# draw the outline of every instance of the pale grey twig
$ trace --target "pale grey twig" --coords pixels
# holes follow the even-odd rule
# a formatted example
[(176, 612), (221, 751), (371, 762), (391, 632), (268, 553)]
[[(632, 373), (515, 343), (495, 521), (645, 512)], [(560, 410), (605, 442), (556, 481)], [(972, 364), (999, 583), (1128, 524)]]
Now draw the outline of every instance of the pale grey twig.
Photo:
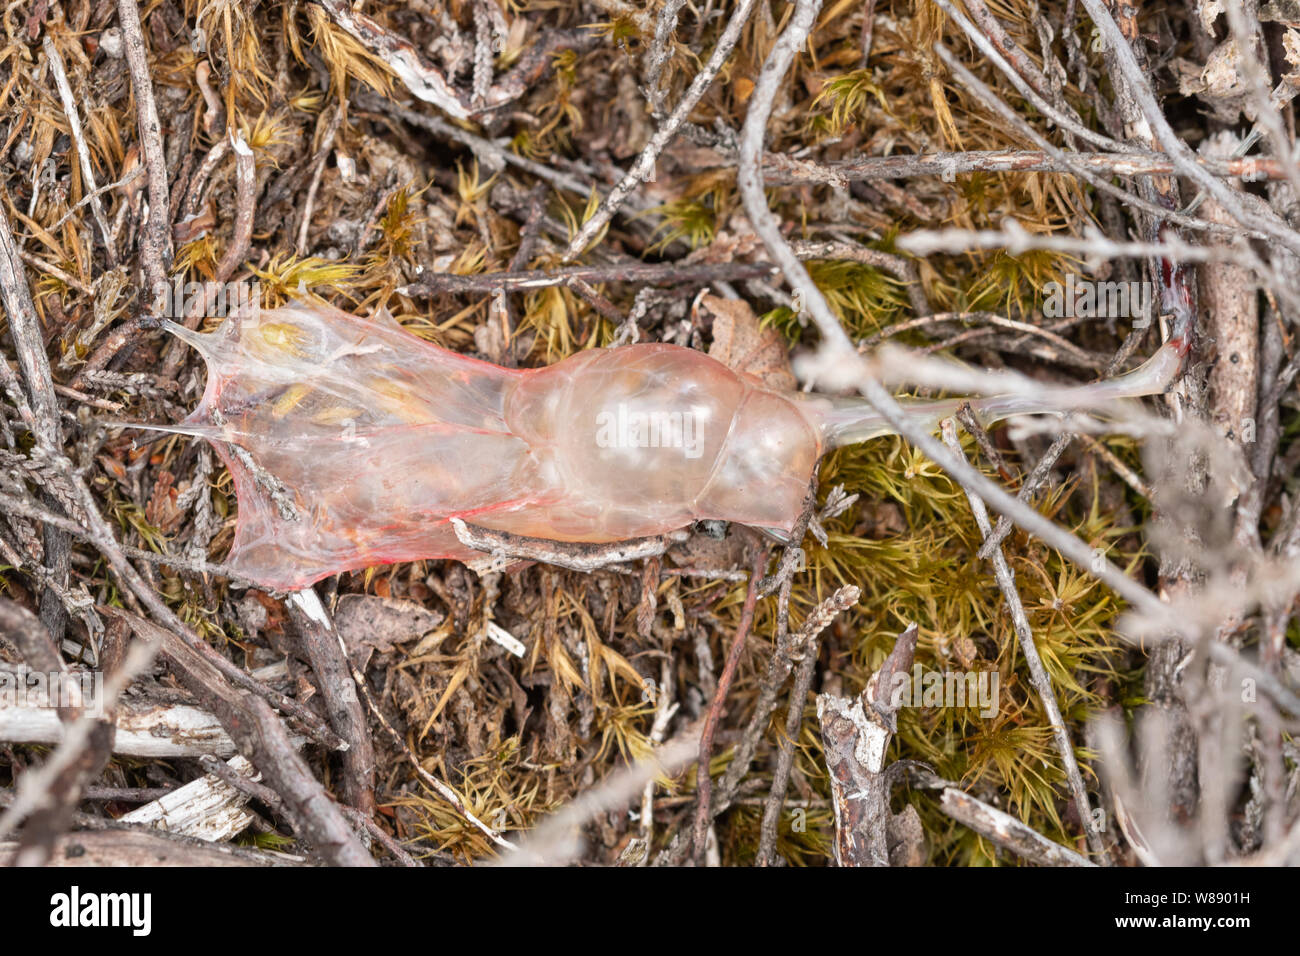
[(748, 111), (740, 136), (738, 182), (747, 216), (773, 261), (779, 265), (800, 301), (800, 306), (808, 309), (822, 336), (824, 353), (832, 358), (855, 355), (853, 345), (806, 269), (781, 233), (779, 222), (769, 207), (764, 192), (761, 160), (767, 124), (777, 92), (796, 55), (806, 41), (821, 6), (821, 0), (797, 0), (795, 10), (764, 64), (750, 98)]
[(1044, 866), (1065, 866), (1088, 867), (1095, 865), (1073, 851), (1044, 837), (1014, 817), (958, 789), (950, 787), (941, 792), (940, 809), (949, 817), (961, 823), (1000, 846), (1013, 852), (1031, 862)]
[[(1074, 747), (1065, 724), (1048, 674), (1040, 656), (1011, 569), (1001, 548), (997, 546), (991, 555), (996, 580), (1007, 604), (1020, 647), (1030, 674), (1031, 681), (1040, 699), (1053, 731), (1053, 735), (1071, 793), (1091, 851), (1099, 857), (1104, 855), (1105, 847), (1093, 817), (1087, 793), (1074, 751)], [(981, 535), (988, 540), (993, 530), (984, 501), (967, 489), (966, 494)], [(952, 419), (945, 419), (941, 427), (944, 442), (957, 457), (963, 454)]]
[(1081, 237), (1065, 235), (1031, 233), (1014, 220), (1006, 220), (1002, 230), (969, 230), (965, 229), (917, 230), (899, 236), (896, 242), (898, 248), (921, 257), (937, 253), (958, 254), (965, 251), (1004, 248), (1010, 255), (1017, 256), (1036, 249), (1103, 258), (1137, 258), (1162, 257), (1176, 263), (1226, 262), (1247, 267), (1256, 262), (1237, 245), (1194, 245), (1176, 240), (1161, 242), (1127, 241), (1112, 240), (1096, 232)]
[(1233, 191), (1198, 164), (1192, 151), (1173, 130), (1156, 100), (1148, 79), (1140, 68), (1127, 40), (1102, 0), (1081, 0), (1111, 51), (1135, 101), (1150, 125), (1152, 134), (1174, 161), (1180, 173), (1193, 181), (1215, 199), (1245, 227), (1265, 234), (1296, 254), (1300, 254), (1300, 234), (1289, 227), (1265, 206), (1259, 205), (1249, 209), (1243, 199), (1243, 194)]
[[(834, 182), (839, 183), (938, 176), (945, 179), (972, 172), (1039, 172), (1072, 173), (1075, 167), (1110, 176), (1169, 175), (1175, 172), (1174, 162), (1164, 153), (1145, 151), (1126, 153), (1096, 152), (1067, 152), (1063, 161), (1042, 150), (1009, 149), (867, 156), (821, 163), (804, 160), (793, 162), (781, 154), (770, 154), (764, 158), (764, 179), (768, 186)], [(1272, 156), (1222, 159), (1197, 155), (1197, 161), (1213, 175), (1237, 179), (1248, 175), (1263, 180), (1276, 180), (1286, 177), (1279, 159)]]
[(571, 261), (582, 254), (606, 225), (630, 193), (640, 184), (650, 180), (658, 157), (713, 82), (735, 46), (754, 6), (755, 0), (740, 0), (711, 55), (694, 79), (674, 110), (655, 132), (632, 167), (609, 193), (571, 241), (563, 254), (563, 261)]
[(493, 79), (493, 37), (492, 22), (485, 5), (493, 0), (475, 0), (472, 6), (472, 10), (475, 29), (475, 42), (472, 87), (472, 104), (477, 110), (486, 105)]
[[(98, 187), (86, 194), (65, 212), (63, 216), (46, 230), (51, 233), (55, 232), (84, 206), (93, 203), (104, 194), (131, 183), (145, 172), (144, 166), (135, 166), (118, 180)], [(30, 263), (35, 264), (39, 263), (39, 267), (45, 269), (67, 284), (87, 294), (94, 294), (88, 287), (57, 269), (39, 261), (33, 262), (35, 257), (24, 252), (23, 258)]]
[[(89, 201), (93, 217), (101, 235), (109, 268), (117, 268), (117, 258), (115, 246), (99, 198), (99, 194), (74, 95), (69, 83), (62, 58), (48, 33), (43, 37), (43, 48), (50, 66), (78, 156), (83, 180), (83, 188), (89, 191), (78, 204)], [(64, 218), (71, 214), (76, 207), (72, 207)]]
[(975, 27), (947, 0), (935, 0), (936, 4), (952, 19), (957, 23), (989, 60), (1002, 71), (1025, 99), (1059, 126), (1083, 140), (1101, 148), (1123, 153), (1131, 151), (1132, 147), (1089, 129), (1054, 107), (1035, 91), (1031, 85), (1007, 61), (985, 34)]
[(1255, 52), (1255, 41), (1262, 42), (1263, 32), (1253, 4), (1243, 4), (1241, 0), (1223, 0), (1222, 4), (1250, 95), (1256, 104), (1257, 126), (1263, 128), (1267, 134), (1284, 173), (1298, 196), (1300, 196), (1300, 171), (1297, 167), (1293, 139), (1287, 136), (1273, 97), (1269, 92), (1271, 78)]
[(321, 143), (312, 160), (313, 171), (304, 202), (296, 243), (296, 251), (299, 256), (303, 256), (307, 253), (308, 235), (312, 210), (329, 154), (333, 147), (335, 139), (344, 117), (344, 108), (339, 104), (332, 108), (331, 117), (325, 129)]
[(657, 121), (663, 119), (665, 112), (666, 90), (661, 87), (661, 73), (671, 55), (671, 39), (677, 25), (681, 8), (685, 5), (685, 0), (665, 0), (656, 20), (654, 33), (650, 46), (645, 55), (645, 82), (644, 93), (651, 108), (651, 114)]
[[(941, 43), (935, 43), (935, 52), (967, 89), (992, 110), (1005, 122), (1019, 131), (1041, 149), (1075, 175), (1123, 203), (1142, 210), (1156, 220), (1164, 219), (1195, 230), (1230, 236), (1240, 235), (1240, 228), (1196, 218), (1165, 208), (1116, 186), (1104, 178), (1073, 162), (1070, 153), (1056, 147), (1013, 110), (969, 70)], [(935, 0), (943, 4), (947, 0)]]

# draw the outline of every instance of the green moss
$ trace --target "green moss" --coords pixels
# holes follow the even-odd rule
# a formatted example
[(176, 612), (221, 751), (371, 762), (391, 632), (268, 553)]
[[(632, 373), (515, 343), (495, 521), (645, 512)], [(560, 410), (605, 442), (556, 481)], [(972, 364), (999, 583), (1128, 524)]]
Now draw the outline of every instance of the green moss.
[[(807, 263), (809, 273), (825, 297), (832, 310), (842, 321), (852, 337), (863, 338), (897, 321), (907, 307), (906, 290), (897, 279), (875, 267), (842, 260), (815, 260)], [(792, 342), (800, 341), (805, 331), (806, 316), (786, 307), (779, 307), (762, 316), (763, 324), (777, 329)]]

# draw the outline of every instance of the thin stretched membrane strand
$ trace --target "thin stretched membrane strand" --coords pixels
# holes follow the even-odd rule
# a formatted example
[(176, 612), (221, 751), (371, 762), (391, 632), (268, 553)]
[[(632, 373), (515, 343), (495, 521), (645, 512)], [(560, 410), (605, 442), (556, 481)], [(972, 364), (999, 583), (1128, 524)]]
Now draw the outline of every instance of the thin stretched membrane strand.
[[(928, 400), (900, 399), (899, 403), (912, 423), (927, 430), (936, 430), (943, 419), (954, 416), (966, 403), (985, 427), (1017, 415), (1042, 414), (1063, 414), (1075, 409), (1101, 408), (1118, 401), (1163, 393), (1177, 380), (1187, 353), (1186, 330), (1176, 329), (1175, 333), (1150, 360), (1126, 374), (1071, 388), (1053, 388), (1041, 397), (1017, 394), (997, 395), (977, 398)], [(828, 447), (840, 447), (898, 433), (864, 398), (831, 398), (832, 408), (824, 414), (824, 434)]]

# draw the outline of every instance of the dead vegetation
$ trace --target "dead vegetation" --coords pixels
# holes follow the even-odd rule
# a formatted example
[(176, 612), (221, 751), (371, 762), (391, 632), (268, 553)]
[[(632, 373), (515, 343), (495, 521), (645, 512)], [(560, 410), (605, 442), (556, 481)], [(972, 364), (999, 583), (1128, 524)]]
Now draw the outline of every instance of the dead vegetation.
[[(1300, 36), (1277, 3), (1204, 0), (1137, 10), (1096, 0), (803, 0), (386, 2), (39, 0), (7, 8), (0, 62), (0, 274), (7, 320), (0, 446), (0, 673), (106, 671), (119, 731), (66, 705), (44, 737), (0, 713), (0, 857), (55, 861), (68, 829), (141, 828), (170, 793), (225, 808), (204, 839), (235, 842), (243, 862), (463, 863), (524, 853), (603, 864), (1132, 863), (1296, 859), (1300, 520), (1295, 328), (1300, 303), (1293, 109)], [(772, 381), (938, 393), (966, 391), (921, 358), (942, 353), (1036, 386), (1094, 380), (1132, 367), (1182, 320), (1199, 329), (1189, 373), (1145, 418), (1111, 434), (1085, 415), (946, 438), (888, 437), (832, 453), (822, 463), (795, 547), (783, 548), (744, 528), (698, 527), (664, 554), (585, 573), (545, 562), (507, 573), (433, 561), (372, 568), (318, 585), (319, 605), (246, 587), (221, 572), (237, 506), (230, 477), (203, 442), (122, 427), (178, 421), (202, 394), (202, 363), (156, 329), (155, 288), (178, 288), (184, 325), (213, 329), (220, 286), (256, 281), (265, 306), (311, 295), (358, 314), (386, 312), (418, 337), (508, 366), (548, 364), (582, 349), (647, 339), (692, 346)], [(996, 676), (996, 705), (883, 707), (874, 673), (909, 668)], [(1149, 283), (1160, 322), (1043, 312), (1049, 284), (1086, 280)], [(174, 750), (133, 751), (122, 714), (168, 721)], [(207, 862), (183, 824), (121, 842), (157, 839), (182, 861)], [(852, 733), (883, 741), (879, 767), (852, 766)], [(844, 811), (845, 784), (857, 781), (877, 802), (866, 820)], [(1023, 500), (1019, 512), (976, 485), (968, 460)], [(857, 345), (910, 348), (888, 366), (857, 362)], [(1060, 532), (1022, 528), (1035, 510)]]

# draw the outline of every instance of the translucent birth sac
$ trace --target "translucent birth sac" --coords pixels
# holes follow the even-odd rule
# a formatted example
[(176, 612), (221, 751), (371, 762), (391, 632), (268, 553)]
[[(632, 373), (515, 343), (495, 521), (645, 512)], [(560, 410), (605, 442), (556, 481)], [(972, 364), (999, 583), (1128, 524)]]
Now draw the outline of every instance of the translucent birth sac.
[(204, 356), (209, 372), (200, 406), (173, 430), (209, 438), (234, 478), (238, 504), (236, 535), (227, 563), (240, 575), (272, 589), (298, 589), (331, 574), (395, 561), (476, 556), (459, 542), (449, 520), (456, 516), (481, 527), (568, 542), (609, 542), (675, 530), (698, 519), (714, 518), (788, 530), (797, 514), (824, 443), (813, 404), (774, 392), (695, 350), (658, 343), (583, 352), (548, 368), (514, 371), (452, 353), (409, 334), (390, 321), (357, 317), (323, 305), (297, 302), (279, 309), (251, 310), (232, 316), (208, 336), (168, 326)]
[[(585, 351), (544, 369), (510, 370), (450, 352), (407, 333), (392, 321), (357, 317), (321, 304), (296, 302), (278, 309), (246, 309), (206, 335), (168, 326), (206, 358), (209, 379), (200, 405), (182, 423), (164, 428), (210, 440), (234, 478), (238, 507), (235, 541), (227, 561), (234, 572), (270, 589), (292, 590), (339, 572), (405, 560), (478, 556), (460, 543), (449, 521), (454, 517), (490, 529), (567, 542), (609, 542), (672, 531), (702, 519), (719, 519), (788, 532), (797, 518), (817, 461), (828, 447), (893, 431), (863, 401), (777, 392), (695, 350), (661, 343)], [(908, 408), (919, 423), (937, 422), (956, 402), (930, 402)], [(1111, 381), (1111, 395), (1153, 391), (1149, 381), (1127, 380)], [(1006, 410), (989, 398), (974, 404), (993, 415), (1036, 410), (1015, 399)]]

